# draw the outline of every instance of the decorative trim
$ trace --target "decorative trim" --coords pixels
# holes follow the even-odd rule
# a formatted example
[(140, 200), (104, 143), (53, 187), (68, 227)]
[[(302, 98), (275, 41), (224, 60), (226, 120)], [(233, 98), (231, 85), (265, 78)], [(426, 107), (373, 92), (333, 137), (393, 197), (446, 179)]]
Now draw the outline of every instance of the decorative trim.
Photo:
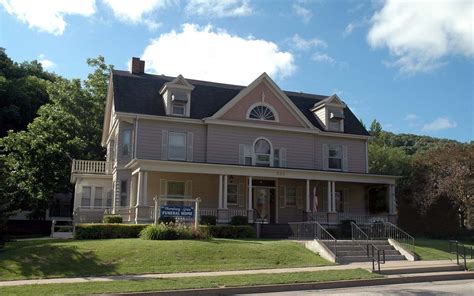
[[(279, 122), (279, 117), (278, 113), (274, 107), (269, 104), (265, 102), (257, 102), (253, 104), (252, 104), (247, 111), (246, 115), (246, 119), (249, 120), (254, 120), (258, 122)], [(268, 120), (260, 119), (250, 118), (250, 114), (255, 107), (259, 107), (257, 106), (262, 106), (266, 107), (271, 110), (271, 111), (273, 114), (275, 119), (273, 120)]]

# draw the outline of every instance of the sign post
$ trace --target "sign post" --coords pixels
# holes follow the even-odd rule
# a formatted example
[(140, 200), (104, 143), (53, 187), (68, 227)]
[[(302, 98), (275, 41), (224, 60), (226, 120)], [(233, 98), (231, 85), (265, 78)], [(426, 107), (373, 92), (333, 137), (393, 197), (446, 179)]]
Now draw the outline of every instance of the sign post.
[[(159, 217), (180, 217), (185, 218), (194, 217), (194, 227), (197, 228), (199, 221), (199, 204), (202, 200), (199, 198), (173, 198), (161, 197), (155, 196), (154, 199), (155, 203), (154, 224), (157, 225)], [(158, 210), (158, 204), (163, 201), (169, 201), (190, 202), (194, 202), (195, 206), (194, 208), (190, 206), (182, 206), (162, 205)]]

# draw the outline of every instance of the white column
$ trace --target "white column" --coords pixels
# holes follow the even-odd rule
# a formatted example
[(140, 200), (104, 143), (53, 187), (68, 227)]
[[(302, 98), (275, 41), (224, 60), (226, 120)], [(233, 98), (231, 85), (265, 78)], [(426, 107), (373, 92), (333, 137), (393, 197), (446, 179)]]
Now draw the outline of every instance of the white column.
[(227, 209), (227, 196), (228, 188), (227, 190), (228, 184), (228, 175), (224, 175), (224, 193), (223, 191), (224, 202), (223, 200), (224, 209)]
[(332, 208), (333, 212), (334, 212), (338, 211), (336, 209), (336, 205), (335, 190), (335, 181), (333, 181), (332, 184)]
[(135, 191), (137, 184), (135, 184), (135, 176), (133, 175), (132, 174), (130, 182), (129, 203), (130, 208), (134, 206), (135, 206), (136, 202), (136, 198)]
[(332, 182), (330, 181), (328, 181), (327, 198), (327, 208), (328, 212), (332, 212)]
[(389, 210), (389, 214), (394, 215), (396, 214), (396, 202), (395, 189), (395, 185), (389, 185), (388, 188), (388, 198)]
[(306, 180), (306, 212), (310, 212), (310, 180)]
[(148, 172), (144, 172), (143, 185), (142, 197), (140, 201), (141, 203), (137, 205), (141, 205), (145, 206), (147, 205), (148, 193), (148, 188), (147, 184), (148, 180)]
[(248, 179), (248, 210), (252, 210), (253, 209), (252, 200), (252, 177), (249, 176)]
[(143, 181), (143, 173), (141, 170), (138, 174), (137, 191), (137, 195), (136, 206), (140, 205), (143, 198), (143, 183), (142, 185)]
[(222, 196), (223, 190), (223, 176), (221, 175), (219, 175), (219, 196), (218, 205), (219, 209), (222, 209), (223, 207), (223, 194)]

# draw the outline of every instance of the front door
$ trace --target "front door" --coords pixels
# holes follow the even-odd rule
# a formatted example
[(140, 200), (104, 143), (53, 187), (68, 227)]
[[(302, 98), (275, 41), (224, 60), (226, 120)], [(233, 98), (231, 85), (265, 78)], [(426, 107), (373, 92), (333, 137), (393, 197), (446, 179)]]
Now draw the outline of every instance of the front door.
[(267, 223), (275, 223), (276, 211), (276, 192), (275, 188), (269, 187), (257, 186), (253, 188), (253, 197), (254, 205), (253, 205), (257, 215), (257, 219)]

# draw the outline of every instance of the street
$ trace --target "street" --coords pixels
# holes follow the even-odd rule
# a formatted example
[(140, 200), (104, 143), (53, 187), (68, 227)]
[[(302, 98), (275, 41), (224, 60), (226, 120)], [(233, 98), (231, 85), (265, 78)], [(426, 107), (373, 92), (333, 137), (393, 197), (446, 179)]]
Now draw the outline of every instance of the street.
[(415, 283), (375, 286), (334, 289), (320, 290), (294, 291), (273, 293), (245, 294), (246, 295), (285, 296), (291, 296), (302, 295), (306, 296), (315, 295), (349, 295), (353, 296), (358, 295), (474, 295), (474, 280), (460, 280), (458, 281), (447, 281), (431, 282)]

